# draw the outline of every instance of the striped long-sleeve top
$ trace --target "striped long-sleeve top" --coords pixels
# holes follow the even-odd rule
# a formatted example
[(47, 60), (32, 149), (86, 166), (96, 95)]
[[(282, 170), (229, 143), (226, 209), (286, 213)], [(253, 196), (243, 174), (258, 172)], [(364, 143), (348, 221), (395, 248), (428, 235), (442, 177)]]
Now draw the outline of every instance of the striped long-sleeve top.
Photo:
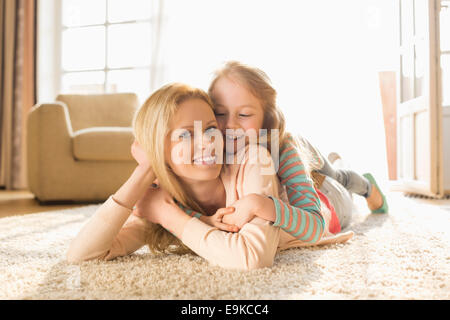
[(285, 231), (297, 239), (307, 243), (315, 243), (319, 241), (324, 232), (325, 222), (321, 212), (321, 208), (319, 196), (314, 188), (312, 180), (307, 174), (305, 166), (295, 145), (292, 136), (288, 135), (287, 141), (281, 146), (280, 151), (278, 177), (283, 187), (285, 187), (289, 203), (284, 202), (279, 199), (271, 197), (274, 202), (276, 210), (276, 219), (273, 226), (279, 226)]
[[(289, 202), (270, 196), (270, 198), (274, 201), (276, 213), (276, 218), (274, 222), (274, 226), (278, 226), (295, 238), (303, 242), (313, 244), (317, 243), (321, 238), (325, 231), (325, 222), (321, 212), (320, 199), (314, 187), (311, 179), (306, 172), (305, 167), (293, 139), (289, 134), (287, 141), (280, 147), (279, 160), (279, 168), (277, 174), (282, 186), (285, 188)], [(200, 218), (201, 214), (179, 204), (179, 205), (189, 216)]]

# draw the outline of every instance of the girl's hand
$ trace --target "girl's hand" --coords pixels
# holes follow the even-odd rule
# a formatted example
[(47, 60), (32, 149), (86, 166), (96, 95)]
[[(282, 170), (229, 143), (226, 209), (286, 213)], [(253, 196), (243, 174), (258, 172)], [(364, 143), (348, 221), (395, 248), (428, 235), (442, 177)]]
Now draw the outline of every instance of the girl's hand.
[(249, 194), (238, 200), (232, 205), (235, 207), (235, 213), (225, 216), (223, 220), (224, 223), (231, 224), (235, 225), (241, 228), (247, 223), (257, 216), (266, 220), (275, 221), (275, 215), (276, 217), (275, 208), (273, 202), (270, 198), (257, 194)]
[(133, 215), (143, 218), (153, 223), (158, 224), (162, 224), (162, 219), (169, 206), (176, 206), (175, 202), (169, 193), (162, 188), (158, 187), (149, 187), (146, 191), (142, 198), (136, 203), (136, 207), (133, 211)]
[(224, 217), (225, 216), (230, 214), (234, 212), (236, 208), (232, 207), (228, 207), (226, 208), (222, 208), (218, 209), (214, 215), (210, 216), (208, 216), (202, 215), (199, 219), (204, 222), (211, 226), (219, 228), (221, 230), (231, 232), (238, 232), (239, 228), (235, 225), (230, 224), (222, 222)]

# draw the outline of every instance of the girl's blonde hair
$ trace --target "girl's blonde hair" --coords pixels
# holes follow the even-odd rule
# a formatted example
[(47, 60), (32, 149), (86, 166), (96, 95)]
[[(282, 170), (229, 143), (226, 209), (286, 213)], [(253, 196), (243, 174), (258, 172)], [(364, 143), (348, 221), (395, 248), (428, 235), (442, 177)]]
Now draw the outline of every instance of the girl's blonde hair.
[[(189, 99), (200, 99), (204, 101), (212, 108), (212, 103), (207, 93), (200, 89), (194, 88), (184, 84), (178, 83), (173, 83), (164, 86), (153, 93), (137, 111), (133, 120), (133, 127), (136, 140), (146, 152), (155, 174), (161, 187), (163, 188), (180, 204), (203, 214), (205, 213), (201, 206), (191, 197), (184, 190), (178, 176), (173, 172), (165, 158), (165, 152), (166, 138), (169, 133), (169, 125), (180, 104)], [(154, 253), (183, 253), (192, 252), (179, 239), (158, 224), (149, 223), (147, 242), (150, 250)]]
[(319, 164), (301, 137), (294, 137), (286, 131), (286, 123), (284, 115), (277, 105), (276, 100), (277, 94), (276, 90), (272, 87), (270, 79), (265, 72), (258, 68), (247, 65), (237, 61), (230, 61), (225, 63), (222, 67), (215, 71), (213, 79), (209, 87), (208, 92), (215, 106), (214, 87), (217, 81), (223, 77), (227, 77), (237, 82), (251, 92), (260, 102), (263, 108), (264, 116), (262, 129), (266, 129), (269, 131), (267, 135), (267, 145), (269, 152), (271, 149), (271, 138), (270, 129), (278, 129), (279, 150), (287, 142), (293, 143), (298, 150), (308, 175), (310, 175), (311, 170), (315, 169)]

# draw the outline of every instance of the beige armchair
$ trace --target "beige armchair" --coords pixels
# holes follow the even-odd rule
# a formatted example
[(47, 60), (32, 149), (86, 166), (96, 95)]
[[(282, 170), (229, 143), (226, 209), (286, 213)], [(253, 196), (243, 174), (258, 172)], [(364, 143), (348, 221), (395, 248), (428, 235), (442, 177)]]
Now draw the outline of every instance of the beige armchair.
[(132, 121), (134, 114), (138, 107), (138, 100), (136, 95), (132, 93), (122, 93), (120, 94), (86, 95), (59, 95), (54, 103), (39, 104), (33, 107), (28, 116), (27, 133), (27, 160), (29, 188), (39, 201), (70, 201), (95, 202), (105, 200), (119, 188), (131, 174), (137, 164), (131, 155), (130, 148), (134, 138), (132, 130)]

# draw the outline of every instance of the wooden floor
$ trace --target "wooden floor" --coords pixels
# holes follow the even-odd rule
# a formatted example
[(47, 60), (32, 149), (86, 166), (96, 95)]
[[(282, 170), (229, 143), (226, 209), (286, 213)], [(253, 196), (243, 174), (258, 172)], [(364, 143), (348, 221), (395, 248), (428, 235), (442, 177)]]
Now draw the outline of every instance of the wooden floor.
[(0, 219), (8, 216), (21, 215), (46, 211), (57, 210), (81, 207), (87, 205), (86, 203), (81, 203), (73, 204), (69, 203), (47, 204), (41, 204), (36, 200), (31, 192), (24, 190), (13, 191), (9, 190), (0, 190)]

